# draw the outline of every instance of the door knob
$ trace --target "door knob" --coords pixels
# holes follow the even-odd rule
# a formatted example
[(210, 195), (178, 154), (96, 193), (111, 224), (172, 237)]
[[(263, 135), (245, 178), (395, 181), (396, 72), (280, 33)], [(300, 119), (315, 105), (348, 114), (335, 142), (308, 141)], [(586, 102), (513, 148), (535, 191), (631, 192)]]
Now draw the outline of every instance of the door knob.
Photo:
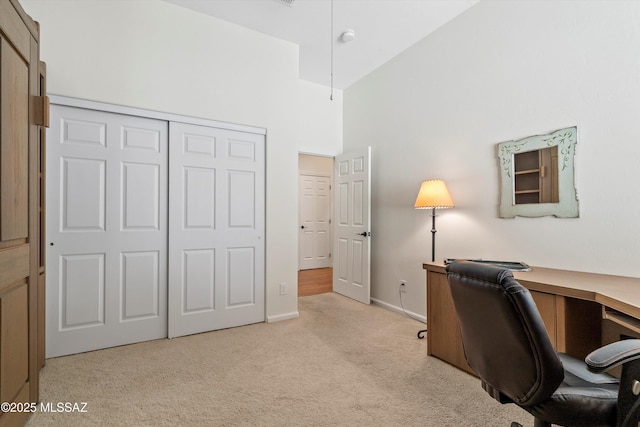
[(367, 231), (360, 233), (357, 234), (364, 237), (366, 237), (371, 235), (370, 232), (365, 232)]
[(300, 228), (303, 229), (307, 228), (303, 225), (302, 224)]

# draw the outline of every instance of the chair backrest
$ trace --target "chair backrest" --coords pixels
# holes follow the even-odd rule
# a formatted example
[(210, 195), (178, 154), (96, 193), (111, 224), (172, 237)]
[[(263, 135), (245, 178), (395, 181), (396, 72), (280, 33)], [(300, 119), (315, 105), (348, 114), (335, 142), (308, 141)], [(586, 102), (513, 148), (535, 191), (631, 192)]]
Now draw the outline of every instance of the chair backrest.
[(520, 406), (532, 406), (547, 400), (565, 378), (562, 364), (552, 346), (537, 308), (529, 291), (515, 280), (510, 270), (489, 265), (463, 261), (457, 261), (447, 266), (447, 276), (460, 326), (465, 356), (468, 364), (480, 377), (484, 388), (497, 399), (496, 390)]

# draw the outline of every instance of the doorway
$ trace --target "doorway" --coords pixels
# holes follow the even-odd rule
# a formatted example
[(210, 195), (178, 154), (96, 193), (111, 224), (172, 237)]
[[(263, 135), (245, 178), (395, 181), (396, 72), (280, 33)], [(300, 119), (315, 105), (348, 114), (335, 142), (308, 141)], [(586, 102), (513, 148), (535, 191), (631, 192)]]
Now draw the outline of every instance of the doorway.
[(333, 235), (331, 216), (333, 205), (332, 188), (334, 161), (333, 157), (299, 153), (299, 225), (298, 296), (308, 296), (332, 291), (332, 271), (333, 261), (332, 257)]
[(308, 296), (332, 292), (333, 288), (333, 268), (330, 267), (324, 268), (304, 270), (299, 270), (298, 275), (298, 297)]

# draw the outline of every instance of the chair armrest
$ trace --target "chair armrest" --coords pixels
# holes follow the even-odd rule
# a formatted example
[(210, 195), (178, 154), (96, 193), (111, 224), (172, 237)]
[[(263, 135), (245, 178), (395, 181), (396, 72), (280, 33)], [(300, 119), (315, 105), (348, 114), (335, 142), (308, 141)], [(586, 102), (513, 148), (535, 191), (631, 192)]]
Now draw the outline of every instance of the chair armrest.
[(595, 350), (586, 356), (585, 361), (590, 371), (598, 373), (606, 371), (612, 368), (630, 361), (640, 358), (640, 339), (629, 339), (612, 343)]

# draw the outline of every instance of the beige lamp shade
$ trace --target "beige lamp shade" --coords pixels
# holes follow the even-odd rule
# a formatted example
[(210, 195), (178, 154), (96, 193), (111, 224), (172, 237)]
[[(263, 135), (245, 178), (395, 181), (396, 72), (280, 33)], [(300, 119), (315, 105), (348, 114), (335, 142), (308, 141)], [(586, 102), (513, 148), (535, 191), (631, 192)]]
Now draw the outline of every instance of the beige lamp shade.
[(443, 180), (435, 179), (433, 180), (427, 180), (422, 183), (415, 203), (413, 208), (420, 209), (437, 209), (450, 208), (454, 207), (454, 203)]

